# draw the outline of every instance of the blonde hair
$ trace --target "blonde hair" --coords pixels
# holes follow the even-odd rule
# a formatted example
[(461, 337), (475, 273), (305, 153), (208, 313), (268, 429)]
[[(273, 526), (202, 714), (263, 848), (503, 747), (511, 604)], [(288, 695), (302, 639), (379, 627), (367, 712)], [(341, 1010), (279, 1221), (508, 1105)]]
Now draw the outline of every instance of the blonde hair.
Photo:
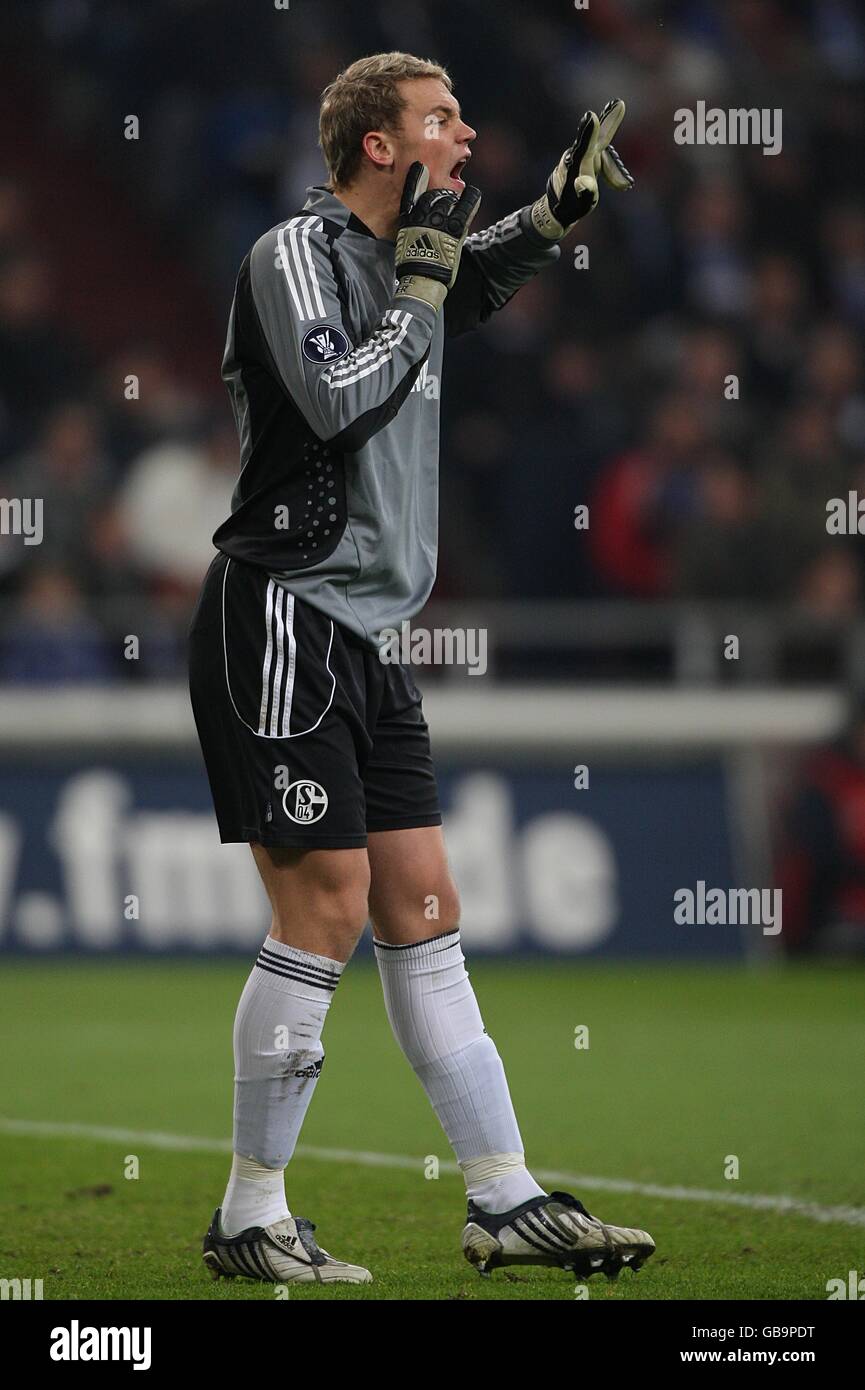
[(406, 104), (397, 84), (405, 79), (438, 78), (451, 92), (452, 83), (447, 71), (439, 64), (397, 51), (360, 58), (347, 68), (322, 92), (319, 125), (319, 139), (329, 176), (329, 188), (344, 187), (352, 182), (361, 166), (363, 137), (371, 130), (384, 130), (398, 134)]

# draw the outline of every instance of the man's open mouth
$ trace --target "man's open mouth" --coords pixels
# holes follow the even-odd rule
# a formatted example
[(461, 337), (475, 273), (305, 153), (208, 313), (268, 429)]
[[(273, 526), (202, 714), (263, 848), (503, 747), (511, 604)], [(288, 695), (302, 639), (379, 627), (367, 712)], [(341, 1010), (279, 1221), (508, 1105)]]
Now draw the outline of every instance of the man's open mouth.
[(467, 160), (465, 157), (456, 162), (450, 173), (450, 180), (461, 188), (466, 187), (462, 176)]

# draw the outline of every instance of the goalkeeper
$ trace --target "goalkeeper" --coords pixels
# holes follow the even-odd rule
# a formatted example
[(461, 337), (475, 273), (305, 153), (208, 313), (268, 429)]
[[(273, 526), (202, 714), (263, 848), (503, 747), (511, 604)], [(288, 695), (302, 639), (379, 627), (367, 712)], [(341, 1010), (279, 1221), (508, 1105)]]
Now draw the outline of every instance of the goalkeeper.
[(320, 129), (329, 183), (309, 189), (305, 206), (259, 239), (240, 267), (222, 364), (240, 436), (240, 472), (230, 515), (213, 536), (217, 552), (204, 582), (191, 628), (189, 685), (222, 842), (248, 842), (272, 906), (272, 924), (240, 998), (235, 1020), (234, 1156), (225, 1194), (204, 1241), (204, 1259), (212, 1273), (283, 1282), (367, 1282), (369, 1270), (334, 1258), (317, 1244), (312, 1223), (288, 1210), (284, 1177), (324, 1062), (323, 1029), (330, 1000), (369, 918), (386, 1010), (396, 1039), (427, 1093), (465, 1176), (468, 1203), (463, 1252), (482, 1273), (511, 1262), (568, 1267), (582, 1277), (639, 1267), (655, 1248), (645, 1231), (603, 1224), (569, 1193), (546, 1193), (529, 1172), (501, 1060), (484, 1026), (461, 952), (457, 893), (449, 872), (423, 699), (408, 668), (380, 660), (384, 634), (420, 612), (435, 580), (438, 506), (438, 401), (444, 339), (481, 325), (539, 270), (557, 260), (561, 238), (596, 206), (600, 179), (622, 190), (632, 182), (610, 143), (625, 111), (620, 100), (585, 116), (538, 199), (481, 232), (470, 232), (481, 194), (465, 180), (475, 131), (465, 122), (444, 68), (392, 52), (354, 62), (323, 94)]

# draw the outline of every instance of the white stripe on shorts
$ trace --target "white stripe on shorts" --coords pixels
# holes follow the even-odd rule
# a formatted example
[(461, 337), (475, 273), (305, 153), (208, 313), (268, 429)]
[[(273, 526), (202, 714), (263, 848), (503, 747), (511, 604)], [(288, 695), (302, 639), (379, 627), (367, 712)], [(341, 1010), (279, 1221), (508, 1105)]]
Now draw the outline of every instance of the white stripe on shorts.
[(263, 735), (266, 731), (266, 723), (269, 698), (269, 681), (273, 647), (272, 638), (272, 628), (271, 624), (273, 607), (274, 593), (277, 587), (272, 579), (268, 581), (265, 610), (266, 636), (266, 646), (262, 671), (262, 690), (258, 733)]

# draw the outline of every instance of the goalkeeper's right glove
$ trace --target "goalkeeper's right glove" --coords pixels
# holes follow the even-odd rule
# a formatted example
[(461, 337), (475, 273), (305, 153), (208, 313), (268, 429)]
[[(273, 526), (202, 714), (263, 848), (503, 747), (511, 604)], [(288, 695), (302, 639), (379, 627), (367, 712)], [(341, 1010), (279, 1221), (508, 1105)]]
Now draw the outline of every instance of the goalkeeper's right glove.
[(448, 189), (427, 190), (430, 170), (418, 160), (409, 167), (402, 194), (396, 247), (395, 270), (399, 283), (395, 296), (419, 299), (439, 310), (448, 291), (456, 280), (462, 247), (481, 200), (481, 192), (468, 184), (460, 196)]
[(628, 191), (634, 187), (635, 181), (611, 143), (612, 139), (624, 117), (626, 108), (623, 99), (611, 99), (600, 113), (598, 139), (596, 144), (595, 171), (596, 180), (601, 173), (609, 185), (618, 191)]
[(603, 108), (600, 119), (592, 110), (584, 113), (579, 125), (575, 141), (562, 155), (547, 184), (546, 192), (531, 208), (531, 220), (536, 230), (549, 241), (560, 241), (575, 223), (593, 211), (597, 204), (599, 195), (598, 180), (601, 174), (612, 187), (623, 190), (633, 187), (634, 181), (610, 142), (625, 114), (625, 103), (620, 99), (613, 99)]

